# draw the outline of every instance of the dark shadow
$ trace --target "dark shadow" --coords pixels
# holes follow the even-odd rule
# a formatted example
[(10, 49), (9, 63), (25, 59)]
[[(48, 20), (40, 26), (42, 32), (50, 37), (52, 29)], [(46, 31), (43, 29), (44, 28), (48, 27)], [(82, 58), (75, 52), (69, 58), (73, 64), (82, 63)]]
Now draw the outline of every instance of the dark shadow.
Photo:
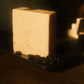
[(47, 66), (46, 70), (48, 70), (48, 71), (56, 73), (63, 72), (70, 69), (74, 68), (83, 64), (84, 64), (84, 57), (80, 57), (79, 55), (79, 58), (75, 58), (69, 61), (62, 63), (58, 64), (54, 64), (50, 66)]
[(2, 11), (3, 15), (3, 17), (0, 17), (4, 20), (0, 23), (0, 50), (9, 52), (13, 52), (13, 39), (12, 26), (12, 8), (9, 8), (9, 6), (6, 10)]
[(57, 47), (57, 52), (56, 50), (57, 55), (61, 55), (62, 56), (63, 54), (63, 61), (58, 63), (55, 63), (46, 67), (46, 70), (53, 72), (62, 72), (75, 67), (78, 66), (82, 65), (83, 63), (84, 65), (84, 44), (83, 46), (84, 40), (82, 39), (78, 39), (80, 40), (75, 40), (71, 41), (67, 42), (69, 41), (59, 44)]
[(11, 31), (0, 31), (0, 50), (3, 51), (13, 52), (13, 46), (12, 39), (12, 35)]

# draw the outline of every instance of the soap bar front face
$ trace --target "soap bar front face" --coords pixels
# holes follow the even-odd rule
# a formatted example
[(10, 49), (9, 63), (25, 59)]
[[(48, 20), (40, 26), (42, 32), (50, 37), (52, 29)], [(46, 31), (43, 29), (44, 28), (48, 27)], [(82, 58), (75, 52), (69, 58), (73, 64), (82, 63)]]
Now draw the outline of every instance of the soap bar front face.
[(50, 22), (49, 24), (50, 20), (50, 17), (53, 13), (55, 16), (55, 12), (46, 11), (46, 12), (42, 10), (36, 11), (38, 10), (25, 10), (13, 9), (13, 48), (14, 52), (19, 51), (23, 53), (28, 55), (29, 54), (35, 55), (46, 56), (49, 54), (49, 48), (50, 44), (49, 43), (50, 40), (49, 35), (50, 37), (49, 33), (50, 34), (49, 30), (50, 28), (49, 29), (50, 25), (49, 26)]

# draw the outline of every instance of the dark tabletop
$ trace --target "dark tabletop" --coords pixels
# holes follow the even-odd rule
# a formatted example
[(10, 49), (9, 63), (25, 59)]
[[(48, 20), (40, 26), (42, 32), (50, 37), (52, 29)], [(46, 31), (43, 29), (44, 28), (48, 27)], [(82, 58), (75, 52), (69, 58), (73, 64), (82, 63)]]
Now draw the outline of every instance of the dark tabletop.
[[(29, 63), (23, 59), (21, 59), (18, 57), (12, 54), (6, 53), (1, 53), (0, 56), (0, 84), (84, 84), (84, 66), (83, 62), (84, 60), (82, 59), (73, 60), (73, 62), (67, 64), (70, 64), (66, 66), (68, 66), (68, 68), (67, 68), (64, 70), (63, 70), (56, 72), (51, 72), (44, 70), (37, 66), (31, 63)], [(74, 65), (74, 64), (76, 64), (78, 65)], [(73, 65), (75, 66), (71, 67)], [(80, 64), (77, 64), (78, 63)]]

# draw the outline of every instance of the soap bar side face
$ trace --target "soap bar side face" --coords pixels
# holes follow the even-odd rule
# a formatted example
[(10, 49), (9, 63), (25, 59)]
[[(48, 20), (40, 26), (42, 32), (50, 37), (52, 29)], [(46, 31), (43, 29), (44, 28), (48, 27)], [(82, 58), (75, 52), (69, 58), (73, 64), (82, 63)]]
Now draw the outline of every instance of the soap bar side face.
[(50, 15), (49, 26), (49, 55), (53, 55), (56, 54), (56, 39), (57, 41), (56, 36), (56, 13), (54, 13)]

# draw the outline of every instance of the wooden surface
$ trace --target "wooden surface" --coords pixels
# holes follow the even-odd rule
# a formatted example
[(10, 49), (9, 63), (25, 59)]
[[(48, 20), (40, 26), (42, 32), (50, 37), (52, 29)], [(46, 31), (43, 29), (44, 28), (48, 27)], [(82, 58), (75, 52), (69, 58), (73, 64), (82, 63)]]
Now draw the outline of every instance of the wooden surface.
[[(19, 58), (11, 54), (3, 53), (1, 53), (0, 56), (0, 84), (84, 84), (84, 66), (83, 62), (84, 60), (82, 59), (76, 60), (76, 59), (71, 63), (68, 64), (68, 66), (69, 68), (66, 67), (66, 70), (62, 70), (59, 72), (49, 72), (41, 69), (33, 64), (29, 63), (28, 63), (22, 59)], [(77, 61), (78, 64), (79, 62), (81, 63), (75, 66), (75, 65), (74, 65)], [(70, 68), (70, 66), (72, 66), (73, 64), (74, 66), (75, 67)]]

